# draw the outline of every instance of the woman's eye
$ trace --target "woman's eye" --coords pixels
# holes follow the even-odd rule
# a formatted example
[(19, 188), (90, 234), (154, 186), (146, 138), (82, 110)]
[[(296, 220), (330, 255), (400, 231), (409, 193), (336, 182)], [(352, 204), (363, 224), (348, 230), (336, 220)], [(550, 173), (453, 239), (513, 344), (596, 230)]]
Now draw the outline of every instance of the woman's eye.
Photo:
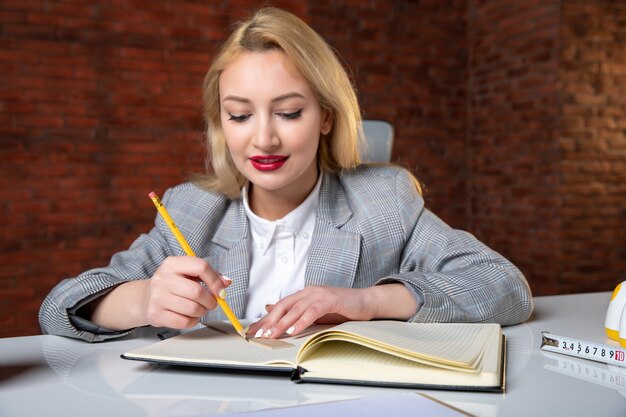
[(229, 113), (229, 120), (231, 120), (237, 122), (243, 122), (247, 120), (250, 116), (249, 114), (237, 115), (236, 115)]
[(300, 117), (302, 112), (302, 109), (299, 110), (294, 112), (286, 113), (277, 113), (283, 118), (289, 120), (296, 119)]

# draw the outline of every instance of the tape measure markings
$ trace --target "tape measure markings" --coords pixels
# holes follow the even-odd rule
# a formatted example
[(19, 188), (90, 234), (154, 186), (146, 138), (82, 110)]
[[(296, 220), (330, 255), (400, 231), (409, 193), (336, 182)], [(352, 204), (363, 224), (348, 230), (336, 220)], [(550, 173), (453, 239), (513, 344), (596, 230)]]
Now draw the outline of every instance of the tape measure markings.
[(547, 351), (563, 354), (571, 356), (619, 366), (626, 367), (626, 354), (625, 350), (618, 347), (567, 337), (551, 334), (547, 332), (542, 332), (542, 340), (540, 349)]

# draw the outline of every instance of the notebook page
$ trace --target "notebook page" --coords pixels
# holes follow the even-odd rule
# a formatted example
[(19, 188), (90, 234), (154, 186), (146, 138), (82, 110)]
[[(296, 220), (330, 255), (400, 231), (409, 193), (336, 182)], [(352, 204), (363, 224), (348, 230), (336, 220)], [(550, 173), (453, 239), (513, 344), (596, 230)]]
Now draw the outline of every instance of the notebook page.
[(331, 333), (342, 332), (349, 333), (351, 337), (364, 343), (369, 339), (371, 344), (390, 351), (419, 352), (419, 357), (462, 367), (475, 367), (485, 351), (487, 343), (498, 343), (497, 335), (501, 332), (498, 324), (467, 324), (463, 323), (435, 324), (409, 323), (394, 321), (374, 321), (372, 322), (347, 322), (321, 333), (333, 332)]
[(194, 363), (202, 365), (213, 364), (284, 366), (291, 368), (295, 367), (295, 357), (299, 347), (308, 339), (304, 338), (290, 338), (289, 341), (294, 347), (272, 350), (247, 342), (235, 333), (225, 334), (210, 327), (206, 327), (195, 331), (184, 334), (150, 345), (133, 350), (124, 354), (125, 358), (131, 359), (154, 360), (173, 363)]
[[(462, 372), (429, 366), (375, 351), (365, 347), (346, 342), (324, 343), (300, 364), (307, 371), (303, 373), (302, 379), (312, 378), (382, 382), (414, 384), (462, 386), (499, 386), (499, 369), (498, 358), (492, 355), (491, 361), (482, 373)], [(493, 346), (491, 350), (498, 352), (498, 346)]]

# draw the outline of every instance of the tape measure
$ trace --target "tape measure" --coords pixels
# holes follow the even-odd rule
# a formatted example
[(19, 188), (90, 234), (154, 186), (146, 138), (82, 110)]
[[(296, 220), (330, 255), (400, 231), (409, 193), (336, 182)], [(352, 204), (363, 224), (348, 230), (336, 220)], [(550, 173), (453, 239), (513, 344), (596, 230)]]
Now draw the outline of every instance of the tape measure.
[(542, 340), (540, 349), (546, 351), (558, 353), (599, 362), (626, 367), (626, 349), (609, 345), (602, 344), (555, 335), (546, 332), (542, 332)]

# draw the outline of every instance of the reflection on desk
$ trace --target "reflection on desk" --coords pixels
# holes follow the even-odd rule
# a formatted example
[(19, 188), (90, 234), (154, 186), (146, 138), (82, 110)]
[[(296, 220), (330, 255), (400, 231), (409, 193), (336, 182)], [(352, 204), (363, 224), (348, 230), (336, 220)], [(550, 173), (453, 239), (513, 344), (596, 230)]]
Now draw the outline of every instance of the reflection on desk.
[(541, 352), (546, 359), (543, 368), (555, 372), (574, 378), (591, 383), (600, 385), (608, 388), (617, 390), (622, 396), (626, 397), (626, 368), (613, 365), (602, 364), (587, 360), (583, 360), (560, 356), (555, 353), (545, 352)]
[[(156, 330), (145, 329), (134, 337), (116, 341), (94, 344), (52, 336), (40, 336), (0, 339), (0, 416), (62, 415), (178, 416), (187, 415), (219, 415), (382, 395), (406, 390), (388, 388), (314, 384), (296, 384), (281, 376), (257, 375), (169, 367), (157, 367), (139, 362), (122, 360), (119, 356), (122, 352), (157, 341)], [(611, 293), (594, 293), (574, 295), (535, 298), (535, 314), (527, 323), (503, 329), (508, 341), (508, 371), (507, 390), (505, 394), (434, 391), (422, 391), (430, 396), (477, 416), (582, 415), (606, 416), (625, 415), (626, 398), (618, 380), (612, 385), (577, 376), (579, 363), (585, 377), (587, 370), (609, 377), (616, 371), (605, 365), (574, 358), (554, 358), (539, 350), (542, 330), (550, 331), (583, 339), (606, 343), (603, 329), (604, 315)], [(557, 371), (557, 368), (573, 369), (574, 374)]]

